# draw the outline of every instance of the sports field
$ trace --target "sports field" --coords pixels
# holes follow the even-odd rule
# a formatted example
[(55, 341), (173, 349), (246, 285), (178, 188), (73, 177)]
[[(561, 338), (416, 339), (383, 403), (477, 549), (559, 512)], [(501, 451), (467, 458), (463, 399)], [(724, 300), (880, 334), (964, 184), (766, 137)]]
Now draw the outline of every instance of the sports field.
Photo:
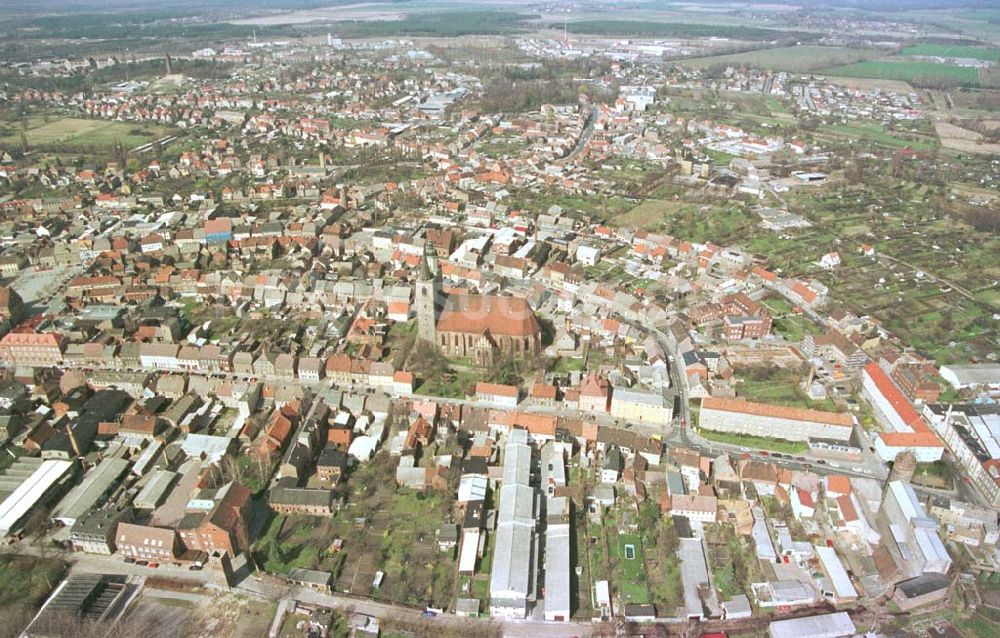
[(43, 146), (47, 147), (60, 146), (70, 149), (113, 146), (120, 140), (127, 149), (139, 146), (171, 132), (170, 127), (134, 123), (114, 122), (70, 117), (50, 119), (47, 123), (42, 117), (33, 117), (28, 120), (26, 129), (21, 122), (6, 122), (0, 132), (0, 146), (12, 146), (21, 144), (21, 131), (24, 131), (29, 147)]

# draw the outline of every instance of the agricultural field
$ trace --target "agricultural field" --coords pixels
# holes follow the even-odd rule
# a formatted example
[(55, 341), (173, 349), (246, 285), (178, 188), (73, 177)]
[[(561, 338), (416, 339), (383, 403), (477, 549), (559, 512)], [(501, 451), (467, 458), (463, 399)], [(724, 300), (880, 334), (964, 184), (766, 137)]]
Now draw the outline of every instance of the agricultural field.
[(757, 50), (747, 52), (687, 59), (678, 62), (681, 66), (702, 69), (722, 65), (742, 67), (753, 67), (770, 70), (799, 73), (860, 62), (871, 58), (875, 54), (871, 50), (807, 45)]
[(629, 36), (650, 38), (655, 37), (722, 37), (741, 40), (773, 40), (783, 38), (807, 39), (813, 35), (807, 33), (749, 26), (724, 26), (660, 21), (620, 20), (601, 19), (603, 20), (581, 20), (568, 23), (567, 29), (571, 33), (578, 34), (612, 36)]
[(884, 80), (894, 80), (926, 84), (938, 82), (970, 86), (979, 86), (979, 69), (933, 62), (896, 60), (870, 60), (862, 62), (828, 68), (823, 73), (835, 76), (868, 78)]
[(982, 134), (956, 125), (948, 122), (936, 121), (934, 126), (944, 148), (965, 152), (989, 155), (1000, 155), (1000, 143), (990, 142), (985, 141)]
[(137, 147), (171, 133), (172, 129), (165, 126), (95, 120), (72, 117), (55, 118), (33, 117), (27, 120), (26, 127), (21, 122), (5, 122), (0, 132), (0, 147), (20, 147), (22, 143), (21, 135), (22, 131), (30, 149), (36, 147), (58, 147), (71, 150), (104, 147), (112, 147), (120, 141), (126, 149)]
[(953, 58), (964, 58), (988, 61), (1000, 61), (1000, 49), (994, 49), (982, 47), (923, 43), (901, 49), (900, 55), (907, 56), (919, 56)]

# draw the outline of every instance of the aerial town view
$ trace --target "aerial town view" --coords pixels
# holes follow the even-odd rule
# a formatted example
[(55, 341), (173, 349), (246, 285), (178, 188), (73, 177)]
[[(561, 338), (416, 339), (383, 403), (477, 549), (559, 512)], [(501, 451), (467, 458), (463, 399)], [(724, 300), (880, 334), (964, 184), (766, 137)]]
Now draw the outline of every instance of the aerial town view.
[(1000, 5), (994, 0), (484, 0), (18, 0), (0, 3), (0, 638), (580, 638), (992, 638), (1000, 635)]

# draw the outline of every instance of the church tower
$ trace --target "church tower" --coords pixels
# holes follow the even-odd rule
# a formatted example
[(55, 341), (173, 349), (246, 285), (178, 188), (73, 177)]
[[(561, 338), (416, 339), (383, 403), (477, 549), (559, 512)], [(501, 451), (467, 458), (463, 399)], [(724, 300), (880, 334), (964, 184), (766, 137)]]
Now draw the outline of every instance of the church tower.
[(416, 311), (419, 339), (436, 345), (436, 325), (438, 314), (437, 305), (441, 295), (441, 279), (438, 271), (437, 256), (430, 241), (425, 241), (424, 254), (421, 262), (419, 279), (416, 283)]

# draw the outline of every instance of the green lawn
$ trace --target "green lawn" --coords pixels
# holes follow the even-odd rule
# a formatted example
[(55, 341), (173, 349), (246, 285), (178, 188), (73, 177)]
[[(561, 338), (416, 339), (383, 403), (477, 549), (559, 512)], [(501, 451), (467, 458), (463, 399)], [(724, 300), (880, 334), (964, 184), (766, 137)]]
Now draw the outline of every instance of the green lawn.
[(754, 437), (714, 431), (698, 428), (698, 434), (709, 440), (731, 445), (746, 447), (754, 449), (761, 449), (783, 453), (798, 454), (808, 450), (808, 444), (804, 442), (790, 441), (774, 438)]
[[(649, 592), (647, 582), (647, 578), (642, 551), (641, 537), (637, 534), (629, 533), (609, 538), (609, 545), (610, 557), (613, 563), (617, 564), (616, 577), (620, 595), (624, 603), (645, 604), (649, 603)], [(633, 545), (635, 549), (635, 554), (633, 559), (626, 558), (626, 545)]]
[(806, 334), (820, 335), (823, 331), (805, 316), (788, 315), (774, 318), (773, 323), (773, 330), (790, 342), (800, 343)]

